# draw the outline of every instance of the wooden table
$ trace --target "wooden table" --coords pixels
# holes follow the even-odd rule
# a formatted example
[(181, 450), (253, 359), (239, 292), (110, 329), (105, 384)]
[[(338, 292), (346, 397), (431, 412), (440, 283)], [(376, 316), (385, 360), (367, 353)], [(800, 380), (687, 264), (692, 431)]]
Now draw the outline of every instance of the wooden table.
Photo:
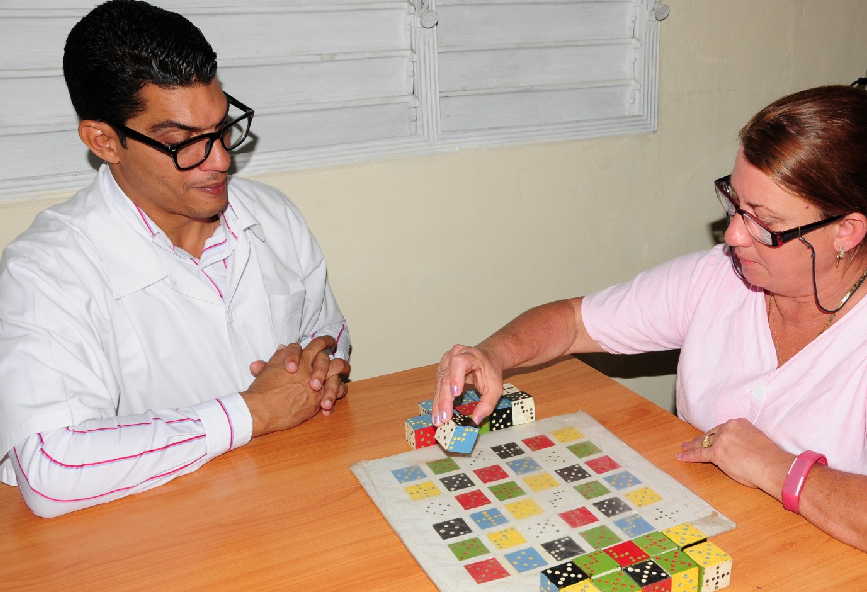
[[(145, 493), (50, 520), (30, 515), (15, 489), (0, 485), (0, 590), (45, 590), (255, 590), (427, 591), (435, 589), (350, 472), (352, 463), (407, 451), (401, 422), (414, 412), (417, 401), (430, 397), (435, 369), (431, 366), (352, 383), (349, 397), (330, 418), (320, 416), (291, 431), (269, 435), (218, 458), (196, 472)], [(733, 482), (713, 466), (685, 464), (674, 459), (680, 443), (696, 435), (696, 430), (605, 376), (570, 358), (531, 372), (514, 375), (510, 380), (535, 396), (540, 418), (583, 410), (591, 414), (609, 430), (737, 523), (737, 529), (712, 538), (735, 558), (732, 591), (762, 591), (867, 590), (867, 555), (830, 538), (765, 494)]]

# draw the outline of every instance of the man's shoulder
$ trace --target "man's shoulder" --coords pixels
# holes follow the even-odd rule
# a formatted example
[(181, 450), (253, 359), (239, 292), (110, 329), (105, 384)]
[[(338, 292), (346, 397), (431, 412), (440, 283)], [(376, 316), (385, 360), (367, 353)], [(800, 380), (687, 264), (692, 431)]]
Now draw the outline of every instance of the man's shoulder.
[(298, 212), (297, 208), (285, 194), (275, 187), (261, 182), (246, 178), (232, 177), (230, 184), (230, 200), (238, 200), (250, 210), (252, 214), (263, 212), (267, 213), (282, 212)]
[(233, 177), (230, 183), (230, 205), (239, 206), (267, 233), (273, 232), (282, 233), (288, 232), (293, 233), (300, 232), (309, 234), (309, 228), (300, 210), (285, 194), (275, 187), (253, 180)]
[(45, 269), (67, 268), (72, 260), (86, 260), (91, 258), (89, 243), (85, 230), (91, 217), (100, 217), (99, 208), (92, 197), (93, 185), (81, 190), (67, 200), (51, 206), (38, 213), (29, 227), (3, 250), (2, 267), (6, 267), (12, 262), (24, 265), (35, 266)]

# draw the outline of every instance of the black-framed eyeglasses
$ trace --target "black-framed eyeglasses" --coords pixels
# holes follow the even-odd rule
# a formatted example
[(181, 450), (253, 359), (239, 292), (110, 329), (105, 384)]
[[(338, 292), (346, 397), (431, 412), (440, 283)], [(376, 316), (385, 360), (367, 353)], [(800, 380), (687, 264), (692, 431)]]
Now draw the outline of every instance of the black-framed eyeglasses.
[(807, 233), (842, 219), (845, 215), (835, 215), (816, 222), (781, 231), (770, 230), (767, 226), (753, 215), (737, 206), (736, 201), (732, 196), (733, 192), (731, 185), (731, 175), (727, 175), (714, 181), (716, 195), (730, 220), (734, 215), (740, 214), (750, 235), (765, 246), (778, 247)]
[(192, 169), (203, 163), (208, 157), (215, 141), (219, 140), (224, 148), (230, 152), (238, 148), (247, 137), (255, 110), (248, 107), (228, 94), (224, 92), (230, 106), (243, 111), (242, 115), (228, 120), (213, 132), (195, 136), (175, 144), (165, 144), (126, 126), (109, 122), (112, 126), (130, 138), (147, 145), (171, 157), (177, 169), (183, 171)]

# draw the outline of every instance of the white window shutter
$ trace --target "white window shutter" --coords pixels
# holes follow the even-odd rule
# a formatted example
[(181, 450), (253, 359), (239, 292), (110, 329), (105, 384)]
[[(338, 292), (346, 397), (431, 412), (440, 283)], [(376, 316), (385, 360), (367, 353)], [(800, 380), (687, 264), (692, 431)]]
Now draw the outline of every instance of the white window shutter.
[(654, 2), (642, 0), (437, 0), (440, 143), (448, 145), (479, 145), (592, 137), (603, 135), (652, 131), (656, 129), (657, 93), (657, 22), (653, 14)]
[[(653, 0), (184, 0), (154, 0), (159, 6), (182, 13), (201, 29), (219, 54), (219, 75), (227, 91), (256, 110), (250, 145), (236, 156), (236, 169), (248, 174), (366, 160), (390, 155), (423, 154), (463, 147), (578, 138), (653, 131), (656, 126), (659, 5)], [(98, 2), (94, 0), (6, 0), (0, 7), (0, 30), (5, 50), (0, 56), (0, 94), (5, 100), (0, 115), (0, 149), (5, 165), (0, 172), (0, 201), (48, 191), (80, 188), (93, 176), (96, 163), (77, 138), (77, 122), (66, 91), (61, 68), (63, 44), (72, 25)]]

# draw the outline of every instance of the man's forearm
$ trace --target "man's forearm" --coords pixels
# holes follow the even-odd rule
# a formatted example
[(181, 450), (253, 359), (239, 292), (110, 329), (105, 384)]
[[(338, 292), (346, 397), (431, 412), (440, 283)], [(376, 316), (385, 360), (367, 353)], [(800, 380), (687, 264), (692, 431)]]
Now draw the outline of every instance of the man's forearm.
[(235, 395), (207, 402), (188, 409), (162, 410), (139, 415), (90, 420), (78, 425), (34, 434), (9, 451), (21, 494), (33, 512), (44, 517), (52, 517), (140, 492), (165, 483), (176, 477), (193, 471), (218, 454), (249, 441), (249, 420), (242, 415), (247, 412), (242, 399)]

